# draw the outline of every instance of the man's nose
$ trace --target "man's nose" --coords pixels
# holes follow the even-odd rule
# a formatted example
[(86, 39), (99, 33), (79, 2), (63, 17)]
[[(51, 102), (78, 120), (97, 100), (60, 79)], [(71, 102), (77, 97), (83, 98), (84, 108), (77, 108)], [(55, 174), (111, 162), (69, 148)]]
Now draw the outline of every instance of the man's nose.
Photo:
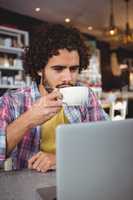
[(72, 80), (72, 74), (70, 70), (68, 69), (69, 70), (65, 70), (63, 78), (63, 81), (67, 82), (71, 82)]

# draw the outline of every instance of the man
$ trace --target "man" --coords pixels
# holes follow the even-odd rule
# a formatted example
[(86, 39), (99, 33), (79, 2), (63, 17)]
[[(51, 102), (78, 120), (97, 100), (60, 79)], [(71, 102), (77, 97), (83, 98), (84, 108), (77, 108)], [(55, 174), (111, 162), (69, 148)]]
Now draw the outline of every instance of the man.
[(82, 37), (80, 33), (77, 29), (63, 26), (58, 24), (48, 25), (49, 26), (39, 28), (34, 35), (30, 47), (26, 50), (24, 58), (24, 66), (25, 70), (32, 78), (33, 82), (31, 86), (32, 87), (22, 88), (15, 91), (8, 92), (0, 98), (0, 162), (2, 163), (7, 157), (11, 157), (13, 161), (13, 168), (16, 169), (28, 168), (43, 172), (45, 172), (55, 166), (55, 129), (58, 124), (65, 123), (71, 123), (92, 121), (105, 120), (107, 117), (92, 91), (88, 88), (88, 101), (86, 105), (69, 107), (62, 105), (61, 96), (57, 88), (77, 85), (78, 74), (81, 70), (87, 68), (89, 60), (88, 51), (85, 45)]

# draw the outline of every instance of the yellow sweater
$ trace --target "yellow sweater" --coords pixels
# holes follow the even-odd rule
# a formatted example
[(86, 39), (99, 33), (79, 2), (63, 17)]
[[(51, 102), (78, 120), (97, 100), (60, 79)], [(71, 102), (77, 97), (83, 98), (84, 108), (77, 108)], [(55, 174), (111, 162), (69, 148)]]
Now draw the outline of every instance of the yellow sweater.
[(60, 112), (59, 112), (53, 117), (42, 125), (41, 128), (41, 138), (40, 149), (45, 152), (50, 153), (54, 153), (56, 152), (55, 141), (55, 131), (56, 127), (60, 124), (65, 124), (69, 123), (69, 122), (65, 115), (64, 116), (64, 112), (63, 107)]

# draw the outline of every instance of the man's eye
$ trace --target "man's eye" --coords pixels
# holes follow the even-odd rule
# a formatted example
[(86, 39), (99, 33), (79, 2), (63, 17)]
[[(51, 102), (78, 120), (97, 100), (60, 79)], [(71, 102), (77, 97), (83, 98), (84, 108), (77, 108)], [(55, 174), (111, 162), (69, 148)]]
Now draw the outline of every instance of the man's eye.
[(75, 67), (77, 66), (70, 68), (71, 73), (72, 72), (76, 72), (79, 68), (80, 67)]
[(60, 72), (64, 69), (61, 68), (54, 68), (55, 71)]

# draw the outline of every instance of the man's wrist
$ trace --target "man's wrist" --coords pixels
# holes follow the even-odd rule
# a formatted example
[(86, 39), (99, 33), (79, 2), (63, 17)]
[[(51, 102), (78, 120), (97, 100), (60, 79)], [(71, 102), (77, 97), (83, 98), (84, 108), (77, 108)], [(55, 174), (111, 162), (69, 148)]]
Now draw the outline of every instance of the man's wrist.
[(28, 130), (35, 127), (34, 126), (34, 125), (32, 121), (31, 115), (29, 111), (27, 111), (21, 115), (21, 118), (23, 122), (23, 126)]

